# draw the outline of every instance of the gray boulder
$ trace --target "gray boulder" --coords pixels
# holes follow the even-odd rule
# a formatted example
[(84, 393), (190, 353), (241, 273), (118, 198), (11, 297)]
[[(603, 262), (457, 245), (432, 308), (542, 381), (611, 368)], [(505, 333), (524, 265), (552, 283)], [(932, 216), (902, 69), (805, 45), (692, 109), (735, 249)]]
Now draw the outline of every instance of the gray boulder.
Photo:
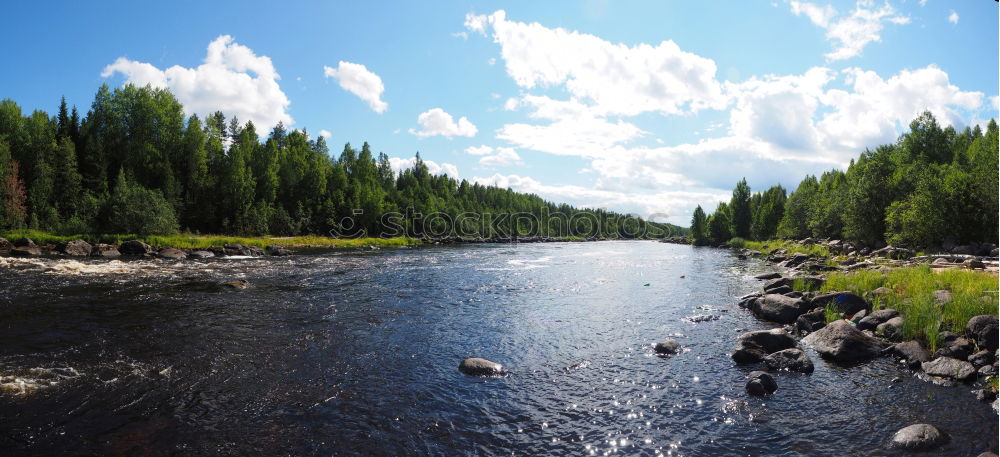
[(776, 294), (768, 294), (756, 300), (751, 305), (751, 310), (758, 317), (783, 324), (794, 323), (799, 316), (809, 309), (808, 303), (804, 300), (800, 298), (794, 298)]
[(654, 350), (657, 354), (670, 355), (677, 354), (680, 350), (680, 346), (678, 342), (673, 339), (668, 338), (668, 339), (658, 342), (654, 346)]
[(115, 258), (121, 255), (117, 248), (113, 245), (107, 244), (99, 244), (101, 243), (93, 245), (90, 256), (94, 257), (111, 258)]
[(465, 358), (460, 364), (458, 368), (463, 373), (472, 376), (498, 376), (505, 373), (501, 364), (480, 358)]
[(966, 328), (967, 334), (974, 339), (977, 345), (981, 348), (988, 349), (994, 351), (998, 350), (998, 317), (994, 315), (979, 315), (971, 318), (968, 322)]
[(901, 357), (908, 366), (912, 369), (918, 369), (923, 362), (927, 362), (931, 360), (931, 354), (921, 343), (915, 340), (911, 340), (893, 345), (891, 350), (896, 356)]
[(983, 350), (969, 356), (967, 360), (975, 366), (975, 367), (980, 368), (993, 364), (995, 360), (995, 352), (987, 350)]
[(797, 347), (797, 343), (792, 336), (782, 329), (773, 329), (748, 332), (741, 335), (738, 340), (736, 349), (731, 356), (736, 363), (741, 364), (758, 362), (768, 355), (778, 351)]
[(802, 341), (817, 350), (820, 354), (837, 362), (847, 364), (859, 363), (875, 358), (887, 347), (886, 343), (863, 333), (846, 320), (837, 320), (805, 337)]
[(967, 339), (962, 336), (951, 341), (946, 344), (942, 344), (940, 348), (936, 352), (936, 356), (941, 357), (948, 357), (960, 360), (967, 360), (974, 350), (972, 343)]
[(118, 250), (122, 255), (131, 256), (137, 256), (142, 257), (151, 255), (154, 253), (154, 249), (149, 245), (138, 240), (129, 240), (124, 242), (120, 245)]
[(755, 275), (754, 278), (760, 280), (771, 280), (779, 278), (781, 278), (781, 274), (774, 272), (770, 273), (766, 273)]
[(179, 249), (173, 248), (164, 248), (157, 252), (157, 257), (167, 259), (178, 260), (187, 258), (187, 254), (183, 251)]
[(923, 371), (928, 375), (948, 378), (960, 381), (965, 381), (975, 376), (977, 371), (973, 365), (968, 362), (946, 357), (940, 357), (929, 362), (925, 362), (921, 364)]
[(764, 362), (771, 370), (781, 370), (798, 372), (803, 373), (812, 373), (814, 370), (814, 365), (807, 355), (801, 349), (795, 348), (778, 351), (770, 354), (764, 358)]
[(753, 371), (747, 376), (748, 380), (746, 384), (746, 390), (750, 395), (757, 396), (762, 396), (774, 393), (777, 389), (777, 384), (771, 375), (763, 371)]
[(826, 325), (826, 317), (823, 309), (819, 308), (800, 315), (796, 320), (795, 327), (801, 332), (812, 332), (818, 330)]
[(790, 278), (779, 278), (766, 282), (763, 287), (765, 292), (774, 289), (784, 286), (791, 288), (793, 285), (793, 280)]
[(902, 336), (902, 328), (904, 324), (904, 319), (900, 316), (896, 316), (883, 323), (878, 325), (875, 332), (876, 334), (892, 341), (898, 341)]
[(895, 309), (884, 309), (875, 311), (861, 319), (857, 324), (857, 328), (860, 330), (874, 330), (881, 324), (900, 315)]
[(926, 424), (914, 424), (897, 431), (892, 438), (890, 447), (898, 449), (917, 450), (927, 450), (935, 448), (948, 442), (949, 436), (932, 425)]
[(274, 245), (269, 245), (266, 249), (269, 254), (273, 256), (286, 256), (291, 255), (291, 251), (282, 246)]
[(871, 306), (867, 303), (865, 299), (851, 292), (844, 291), (842, 292), (834, 292), (818, 296), (812, 299), (813, 306), (824, 307), (832, 304), (838, 312), (844, 313), (846, 315), (852, 315), (862, 310), (871, 309)]
[(70, 241), (57, 244), (56, 250), (61, 253), (71, 256), (89, 256), (93, 248), (91, 244), (81, 239), (80, 239)]

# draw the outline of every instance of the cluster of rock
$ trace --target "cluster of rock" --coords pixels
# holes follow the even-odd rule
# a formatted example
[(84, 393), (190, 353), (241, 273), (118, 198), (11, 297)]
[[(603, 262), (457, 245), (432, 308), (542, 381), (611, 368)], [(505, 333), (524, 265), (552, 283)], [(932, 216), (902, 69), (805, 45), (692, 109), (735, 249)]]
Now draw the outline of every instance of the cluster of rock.
[[(115, 258), (121, 257), (142, 258), (157, 258), (175, 260), (192, 258), (197, 259), (232, 256), (242, 256), (255, 257), (265, 255), (265, 251), (253, 246), (238, 244), (226, 244), (220, 247), (212, 247), (201, 249), (155, 248), (139, 240), (128, 240), (119, 245), (98, 243), (92, 244), (84, 240), (80, 239), (49, 245), (39, 245), (29, 238), (20, 238), (12, 242), (0, 237), (0, 255), (21, 256), (31, 257), (38, 256), (57, 256)], [(273, 256), (291, 255), (290, 251), (281, 246), (267, 246), (266, 253)]]

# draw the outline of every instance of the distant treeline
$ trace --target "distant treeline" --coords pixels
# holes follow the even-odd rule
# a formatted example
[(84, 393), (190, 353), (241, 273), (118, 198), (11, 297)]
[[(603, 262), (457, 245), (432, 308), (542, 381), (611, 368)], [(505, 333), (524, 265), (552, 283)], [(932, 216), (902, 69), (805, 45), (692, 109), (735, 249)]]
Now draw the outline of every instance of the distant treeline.
[(707, 215), (700, 206), (695, 210), (691, 225), (691, 239), (696, 244), (722, 244), (734, 237), (756, 240), (814, 237), (851, 240), (871, 246), (885, 242), (897, 246), (932, 248), (940, 246), (949, 238), (956, 243), (998, 243), (998, 125), (991, 119), (984, 135), (978, 125), (958, 132), (952, 127), (941, 128), (931, 113), (925, 112), (910, 123), (910, 131), (900, 136), (897, 142), (863, 152), (857, 161), (852, 160), (846, 172), (834, 169), (819, 176), (807, 176), (789, 196), (781, 186), (775, 186), (762, 193), (752, 193), (744, 178), (737, 184), (730, 201), (720, 203), (713, 214)]
[[(248, 235), (353, 234), (363, 230), (369, 235), (457, 235), (486, 237), (512, 235), (596, 237), (626, 237), (686, 234), (686, 230), (672, 225), (653, 223), (611, 212), (553, 204), (533, 195), (432, 174), (418, 155), (412, 168), (394, 174), (386, 153), (374, 154), (366, 142), (359, 151), (346, 144), (338, 158), (332, 158), (323, 136), (312, 138), (303, 130), (288, 130), (278, 123), (262, 143), (254, 125), (216, 112), (203, 120), (195, 115), (186, 118), (181, 103), (167, 90), (129, 85), (112, 90), (105, 84), (98, 91), (88, 113), (82, 119), (75, 107), (68, 111), (64, 98), (54, 118), (39, 109), (26, 116), (10, 98), (0, 102), (0, 229), (31, 228), (66, 234), (96, 233), (171, 234), (179, 231)], [(490, 220), (459, 217), (462, 213), (490, 214)], [(515, 214), (532, 217), (504, 218), (498, 216)]]

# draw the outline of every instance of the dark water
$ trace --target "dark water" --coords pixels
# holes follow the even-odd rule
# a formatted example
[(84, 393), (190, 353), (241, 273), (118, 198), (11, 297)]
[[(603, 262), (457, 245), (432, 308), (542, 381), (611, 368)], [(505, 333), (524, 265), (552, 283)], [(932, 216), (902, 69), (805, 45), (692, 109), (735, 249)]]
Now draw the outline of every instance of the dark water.
[[(749, 398), (742, 389), (748, 367), (735, 367), (728, 356), (740, 331), (767, 327), (732, 304), (759, 284), (749, 277), (765, 266), (733, 258), (724, 251), (647, 242), (604, 242), (449, 247), (336, 253), (277, 258), (173, 263), (0, 260), (0, 455), (669, 455), (673, 456), (786, 455), (897, 455), (884, 446), (897, 429), (916, 422), (931, 422), (952, 435), (952, 442), (933, 455), (974, 455), (997, 446), (998, 417), (988, 404), (976, 402), (968, 386), (942, 387), (921, 381), (886, 359), (846, 370), (826, 363), (810, 350), (817, 367), (812, 375), (777, 374), (778, 394), (766, 399)], [(456, 371), (460, 359), (475, 355), (501, 362), (513, 372), (505, 378), (472, 378)], [(671, 335), (687, 349), (669, 360), (653, 356), (650, 344)], [(242, 291), (222, 290), (217, 281), (247, 278), (253, 287)], [(718, 320), (693, 324), (684, 317), (715, 314)]]

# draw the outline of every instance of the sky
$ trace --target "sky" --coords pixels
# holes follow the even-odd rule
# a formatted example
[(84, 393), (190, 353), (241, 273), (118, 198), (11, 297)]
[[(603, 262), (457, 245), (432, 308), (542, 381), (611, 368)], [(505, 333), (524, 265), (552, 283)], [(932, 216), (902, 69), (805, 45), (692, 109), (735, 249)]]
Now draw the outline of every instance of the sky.
[(797, 1), (707, 2), (675, 1), (549, 1), (479, 2), (445, 0), (432, 2), (62, 2), (16, 2), (6, 5), (0, 48), (6, 66), (0, 73), (0, 98), (13, 98), (27, 112), (37, 108), (55, 114), (61, 96), (86, 113), (100, 84), (116, 87), (128, 83), (170, 88), (189, 113), (201, 116), (219, 110), (268, 132), (276, 123), (325, 137), (336, 155), (346, 142), (358, 147), (364, 142), (389, 155), (396, 169), (410, 166), (417, 151), (434, 172), (533, 193), (553, 202), (625, 212), (687, 226), (696, 204), (712, 211), (744, 176), (755, 192), (779, 183), (791, 192), (804, 176), (846, 166), (864, 150), (895, 141), (917, 114), (929, 109), (941, 124), (962, 128), (998, 117), (998, 5), (992, 0)]

